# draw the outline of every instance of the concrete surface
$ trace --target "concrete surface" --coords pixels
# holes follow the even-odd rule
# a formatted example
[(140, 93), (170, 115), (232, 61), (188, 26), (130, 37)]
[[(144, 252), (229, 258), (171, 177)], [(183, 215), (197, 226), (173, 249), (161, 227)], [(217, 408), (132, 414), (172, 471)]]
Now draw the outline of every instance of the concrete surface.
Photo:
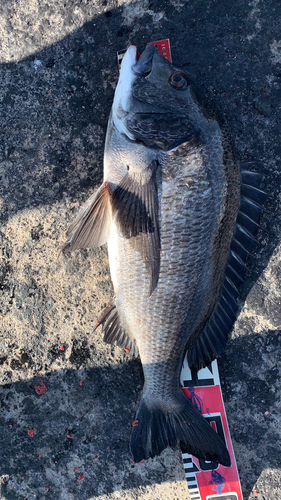
[[(134, 43), (142, 49), (146, 42), (170, 37), (174, 62), (192, 75), (204, 92), (226, 115), (239, 162), (254, 162), (252, 168), (265, 175), (264, 188), (269, 193), (259, 235), (260, 246), (249, 262), (249, 270), (241, 298), (241, 311), (228, 346), (219, 363), (225, 402), (245, 500), (276, 500), (281, 498), (280, 338), (281, 334), (280, 283), (280, 153), (281, 42), (280, 27), (281, 5), (277, 0), (194, 0), (116, 1), (0, 0), (0, 207), (1, 213), (0, 294), (0, 421), (1, 443), (0, 453), (1, 499), (30, 500), (188, 499), (188, 494), (179, 452), (167, 449), (160, 457), (136, 465), (132, 463), (128, 447), (131, 429), (142, 384), (140, 360), (131, 360), (121, 349), (103, 344), (100, 330), (89, 336), (97, 316), (112, 294), (106, 249), (78, 251), (69, 258), (60, 255), (59, 250), (65, 239), (65, 230), (79, 207), (101, 182), (103, 148), (106, 126), (118, 74), (116, 51)], [(33, 387), (43, 380), (48, 391), (39, 396)]]

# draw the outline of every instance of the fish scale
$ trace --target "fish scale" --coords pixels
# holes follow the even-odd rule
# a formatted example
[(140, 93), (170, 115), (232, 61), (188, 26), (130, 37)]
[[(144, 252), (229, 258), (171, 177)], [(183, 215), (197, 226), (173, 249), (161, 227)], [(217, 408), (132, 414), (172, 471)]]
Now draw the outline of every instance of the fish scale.
[[(154, 398), (162, 399), (170, 394), (170, 399), (174, 401), (175, 386), (178, 382), (175, 376), (180, 370), (182, 358), (182, 346), (177, 334), (185, 316), (189, 305), (187, 300), (188, 296), (192, 297), (192, 291), (195, 287), (200, 277), (200, 267), (206, 248), (206, 233), (211, 234), (210, 225), (211, 216), (206, 217), (212, 196), (206, 197), (206, 185), (201, 183), (202, 192), (201, 197), (194, 177), (193, 188), (187, 188), (186, 179), (190, 178), (191, 165), (186, 162), (177, 163), (177, 171), (173, 181), (175, 196), (172, 210), (170, 204), (169, 197), (165, 196), (165, 180), (163, 180), (160, 208), (163, 215), (160, 226), (160, 234), (165, 234), (166, 238), (162, 242), (161, 251), (168, 256), (160, 266), (159, 280), (156, 289), (149, 298), (144, 285), (147, 280), (145, 267), (137, 252), (133, 252), (129, 241), (124, 240), (119, 234), (118, 243), (114, 242), (114, 252), (111, 251), (111, 243), (109, 243), (109, 257), (116, 259), (116, 248), (118, 248), (118, 268), (115, 272), (119, 287), (122, 291), (118, 296), (117, 305), (122, 322), (123, 314), (128, 308), (132, 312), (126, 322), (128, 331), (135, 338), (137, 330), (137, 340), (145, 375), (147, 381), (145, 391), (149, 393), (150, 400)], [(128, 275), (138, 276), (135, 280), (135, 287), (126, 279)], [(179, 245), (178, 234), (183, 238), (187, 236), (185, 245)], [(168, 363), (160, 364), (174, 353), (173, 359)], [(138, 317), (142, 318), (142, 325), (138, 324)], [(183, 196), (183, 187), (189, 196)], [(195, 241), (194, 247), (190, 245), (190, 240)], [(182, 341), (185, 343), (186, 333)], [(198, 177), (202, 178), (201, 170)], [(159, 384), (159, 380), (166, 383)], [(165, 205), (170, 205), (168, 210)]]
[(157, 455), (165, 448), (183, 443), (187, 452), (201, 459), (230, 466), (230, 458), (225, 443), (183, 393), (178, 382), (186, 349), (189, 366), (195, 370), (207, 365), (222, 352), (236, 317), (238, 289), (245, 275), (245, 259), (254, 246), (264, 194), (259, 188), (260, 177), (249, 171), (242, 173), (242, 178), (237, 164), (233, 159), (224, 124), (219, 125), (214, 111), (196, 95), (188, 77), (159, 54), (155, 46), (149, 44), (138, 60), (136, 47), (130, 46), (124, 57), (108, 124), (104, 157), (104, 183), (80, 211), (71, 228), (72, 233), (64, 246), (64, 251), (108, 243), (109, 261), (115, 296), (95, 324), (103, 324), (104, 340), (140, 354), (145, 382), (131, 437), (131, 451), (135, 462)]

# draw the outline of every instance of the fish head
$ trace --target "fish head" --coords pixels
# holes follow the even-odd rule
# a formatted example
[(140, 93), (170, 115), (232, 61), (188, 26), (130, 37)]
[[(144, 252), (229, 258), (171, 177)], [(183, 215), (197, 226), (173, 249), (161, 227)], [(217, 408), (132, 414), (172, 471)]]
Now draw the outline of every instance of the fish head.
[(159, 53), (156, 46), (149, 44), (138, 58), (136, 46), (130, 46), (126, 52), (122, 62), (119, 80), (116, 90), (112, 111), (113, 121), (120, 132), (124, 134), (131, 140), (140, 141), (151, 147), (167, 150), (182, 142), (191, 140), (194, 136), (198, 136), (198, 128), (197, 130), (199, 108), (195, 97), (191, 89), (188, 76), (172, 64)]
[(132, 68), (132, 71), (139, 76), (146, 78), (147, 86), (151, 85), (158, 87), (158, 92), (165, 93), (167, 96), (175, 94), (175, 90), (185, 90), (188, 86), (188, 77), (182, 72), (174, 67), (163, 55), (159, 53), (156, 46), (152, 44), (148, 45)]

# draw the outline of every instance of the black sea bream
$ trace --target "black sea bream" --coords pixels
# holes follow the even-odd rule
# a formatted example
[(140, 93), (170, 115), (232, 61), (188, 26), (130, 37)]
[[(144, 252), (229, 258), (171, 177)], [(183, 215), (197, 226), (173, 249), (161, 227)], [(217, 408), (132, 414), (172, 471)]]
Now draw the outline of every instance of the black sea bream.
[(72, 235), (63, 247), (71, 250), (83, 247), (91, 247), (108, 243), (110, 269), (116, 297), (103, 313), (99, 321), (103, 323), (104, 339), (139, 353), (144, 371), (145, 383), (132, 434), (131, 451), (135, 461), (158, 455), (165, 448), (183, 442), (187, 451), (199, 458), (230, 466), (229, 454), (222, 440), (185, 396), (180, 388), (179, 379), (182, 363), (186, 350), (189, 364), (193, 369), (199, 369), (212, 361), (223, 349), (236, 317), (237, 286), (243, 281), (246, 257), (255, 243), (253, 234), (256, 230), (264, 193), (259, 190), (260, 176), (251, 172), (241, 174), (232, 157), (228, 142), (214, 115), (202, 108), (189, 83), (188, 77), (159, 54), (154, 46), (149, 44), (138, 60), (136, 46), (129, 47), (123, 60), (107, 130), (104, 158), (104, 183), (80, 211), (71, 227)]

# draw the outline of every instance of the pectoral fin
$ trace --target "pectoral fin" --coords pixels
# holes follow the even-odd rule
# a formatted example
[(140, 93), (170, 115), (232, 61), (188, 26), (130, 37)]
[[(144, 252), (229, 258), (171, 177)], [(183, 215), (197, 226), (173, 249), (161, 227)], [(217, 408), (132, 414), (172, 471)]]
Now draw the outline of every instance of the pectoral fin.
[(63, 246), (62, 251), (68, 250), (75, 250), (81, 248), (87, 248), (100, 246), (106, 243), (109, 237), (111, 216), (110, 198), (109, 187), (109, 183), (105, 182), (91, 198), (83, 205), (75, 219), (70, 226), (68, 230), (68, 234), (72, 234)]
[(153, 161), (144, 176), (137, 175), (129, 170), (118, 187), (114, 191), (111, 198), (113, 215), (116, 214), (116, 221), (124, 238), (129, 239), (134, 247), (142, 256), (150, 275), (150, 295), (156, 287), (158, 281), (160, 265), (160, 241), (158, 211), (158, 201), (156, 177), (156, 169), (157, 163)]

